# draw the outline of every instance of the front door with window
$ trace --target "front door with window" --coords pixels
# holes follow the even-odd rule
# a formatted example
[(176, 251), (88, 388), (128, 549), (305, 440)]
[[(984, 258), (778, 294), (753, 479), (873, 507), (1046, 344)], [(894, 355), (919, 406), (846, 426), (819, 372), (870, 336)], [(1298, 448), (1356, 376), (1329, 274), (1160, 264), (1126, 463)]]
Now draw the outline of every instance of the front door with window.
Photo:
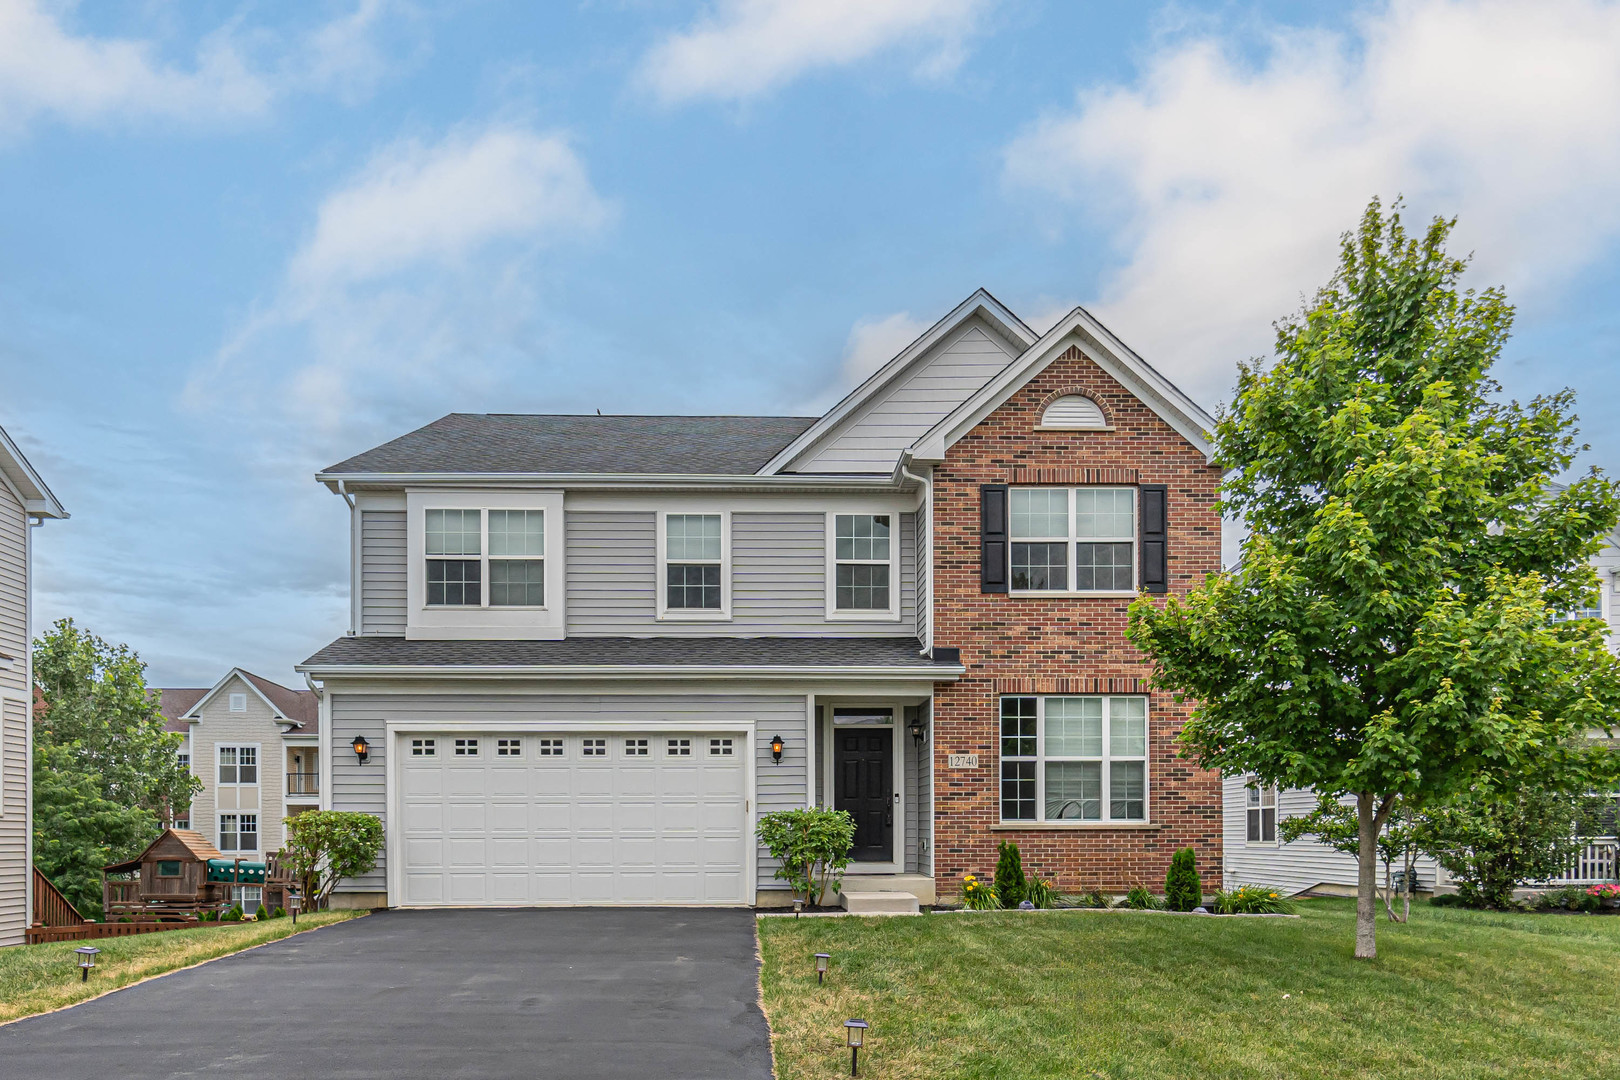
[(834, 728), (835, 808), (852, 814), (856, 828), (852, 860), (858, 862), (893, 862), (894, 851), (893, 728)]

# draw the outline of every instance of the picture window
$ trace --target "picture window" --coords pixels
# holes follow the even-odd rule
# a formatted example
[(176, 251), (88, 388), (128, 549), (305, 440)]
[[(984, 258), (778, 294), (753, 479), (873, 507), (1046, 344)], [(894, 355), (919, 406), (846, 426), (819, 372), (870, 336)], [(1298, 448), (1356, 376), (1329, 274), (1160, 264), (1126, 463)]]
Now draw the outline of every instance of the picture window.
[(1147, 814), (1147, 699), (1135, 696), (1008, 696), (1001, 699), (1001, 816), (1004, 821), (1146, 821)]

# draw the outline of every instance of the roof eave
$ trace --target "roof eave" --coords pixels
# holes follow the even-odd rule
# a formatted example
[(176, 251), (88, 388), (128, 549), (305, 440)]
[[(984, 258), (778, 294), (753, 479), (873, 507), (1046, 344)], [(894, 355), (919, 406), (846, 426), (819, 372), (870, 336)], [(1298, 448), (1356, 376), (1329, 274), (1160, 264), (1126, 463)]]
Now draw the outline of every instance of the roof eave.
[(18, 491), (27, 514), (40, 519), (49, 518), (65, 520), (70, 516), (4, 429), (0, 427), (0, 472)]
[(887, 665), (728, 665), (703, 666), (687, 665), (489, 665), (327, 664), (295, 664), (295, 670), (317, 677), (389, 676), (393, 677), (510, 676), (574, 679), (610, 677), (633, 679), (712, 679), (716, 678), (737, 679), (756, 678), (773, 680), (830, 677), (955, 681), (967, 672), (963, 665), (930, 664), (911, 666)]
[(350, 489), (357, 484), (390, 487), (491, 485), (617, 488), (709, 488), (833, 487), (862, 489), (893, 487), (893, 474), (646, 474), (411, 472), (338, 473), (321, 472), (314, 477), (335, 493), (340, 482)]

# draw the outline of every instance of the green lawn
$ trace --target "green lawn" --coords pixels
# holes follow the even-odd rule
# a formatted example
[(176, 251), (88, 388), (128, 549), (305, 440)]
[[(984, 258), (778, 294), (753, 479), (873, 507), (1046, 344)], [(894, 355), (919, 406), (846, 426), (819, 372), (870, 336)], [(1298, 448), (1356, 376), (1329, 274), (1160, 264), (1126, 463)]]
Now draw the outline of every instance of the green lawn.
[[(1410, 926), (1379, 923), (1379, 959), (1369, 963), (1352, 960), (1353, 902), (1320, 899), (1300, 904), (1301, 919), (1216, 919), (1133, 912), (939, 914), (913, 918), (762, 918), (763, 993), (780, 1080), (849, 1075), (841, 1021), (856, 1016), (872, 1023), (860, 1075), (878, 1078), (1109, 1078), (1408, 1077), (1620, 1077), (1620, 917), (1482, 913), (1417, 905)], [(811, 957), (818, 951), (833, 954), (830, 985), (818, 989)]]
[[(295, 930), (290, 917), (218, 928), (197, 928), (123, 937), (0, 948), (0, 1023), (66, 1006), (144, 979), (289, 936)], [(302, 932), (364, 914), (360, 911), (333, 911), (301, 915), (295, 931)], [(74, 949), (81, 945), (92, 945), (102, 950), (88, 982), (82, 982)]]

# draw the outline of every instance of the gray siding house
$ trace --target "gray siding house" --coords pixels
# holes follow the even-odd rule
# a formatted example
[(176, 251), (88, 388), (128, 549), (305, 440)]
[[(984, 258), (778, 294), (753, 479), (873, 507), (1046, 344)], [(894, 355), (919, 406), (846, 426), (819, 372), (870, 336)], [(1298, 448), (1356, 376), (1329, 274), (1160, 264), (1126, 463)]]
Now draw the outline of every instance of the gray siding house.
[(32, 527), (49, 518), (67, 518), (67, 513), (4, 430), (0, 428), (0, 946), (23, 943), (32, 910), (32, 857), (31, 704), (32, 686), (31, 651), (33, 607), (31, 589)]
[[(319, 807), (373, 813), (385, 821), (386, 847), (372, 874), (342, 884), (334, 903), (355, 906), (583, 904), (782, 904), (788, 895), (753, 833), (760, 814), (823, 804), (849, 810), (859, 824), (849, 892), (864, 884), (933, 900), (936, 751), (930, 728), (935, 691), (964, 676), (960, 649), (933, 642), (935, 539), (931, 472), (958, 438), (1056, 362), (1099, 365), (1173, 438), (1201, 438), (1209, 418), (1080, 312), (1038, 336), (987, 293), (975, 293), (822, 417), (450, 415), (318, 473), (350, 511), (351, 627), (299, 666), (319, 695)], [(992, 806), (1000, 796), (994, 755), (987, 752), (972, 781)], [(1101, 833), (1053, 833), (1067, 843), (1109, 844)], [(1092, 405), (1087, 438), (1113, 437)], [(961, 556), (978, 582), (978, 539)], [(981, 719), (995, 741), (995, 707)]]

